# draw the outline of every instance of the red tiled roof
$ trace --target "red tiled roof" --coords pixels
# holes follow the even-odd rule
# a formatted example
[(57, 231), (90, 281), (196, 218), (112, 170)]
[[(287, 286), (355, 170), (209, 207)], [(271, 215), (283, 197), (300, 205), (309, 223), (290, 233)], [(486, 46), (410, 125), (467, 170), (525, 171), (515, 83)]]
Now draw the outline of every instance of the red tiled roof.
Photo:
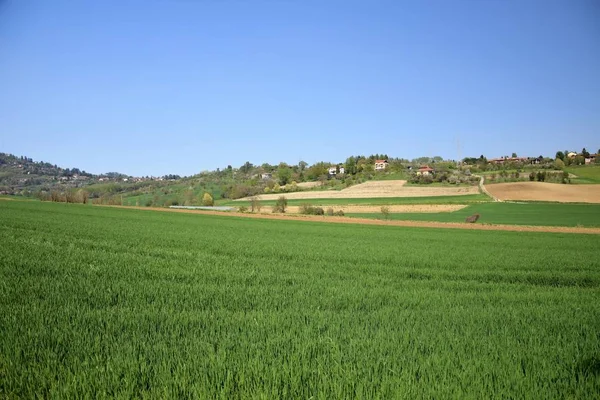
[(428, 166), (423, 167), (419, 168), (419, 171), (434, 171), (433, 169)]
[(387, 163), (387, 160), (375, 160), (375, 163)]

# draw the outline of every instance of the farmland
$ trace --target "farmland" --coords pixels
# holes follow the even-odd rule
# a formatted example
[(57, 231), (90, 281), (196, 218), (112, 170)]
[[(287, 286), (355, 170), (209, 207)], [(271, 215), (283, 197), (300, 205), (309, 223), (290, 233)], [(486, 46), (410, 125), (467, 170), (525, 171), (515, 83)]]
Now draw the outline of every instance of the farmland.
[(307, 398), (593, 398), (600, 392), (600, 266), (598, 235), (443, 230), (250, 219), (33, 202), (0, 201), (0, 397)]
[(587, 165), (585, 166), (572, 166), (565, 169), (568, 173), (575, 175), (576, 177), (570, 180), (574, 183), (589, 184), (600, 184), (600, 165)]
[(525, 201), (545, 201), (564, 202), (587, 203), (600, 203), (600, 185), (574, 185), (540, 182), (516, 182), (512, 183), (501, 183), (486, 185), (485, 187), (491, 195), (502, 200)]
[[(467, 204), (485, 202), (490, 202), (491, 198), (484, 194), (475, 194), (451, 196), (402, 197), (385, 197), (363, 198), (318, 198), (296, 199), (289, 199), (287, 194), (281, 194), (288, 199), (288, 204), (292, 206), (299, 206), (303, 204), (310, 204), (318, 206), (364, 205), (410, 205), (437, 204), (441, 205), (456, 204)], [(250, 205), (250, 201), (241, 201), (237, 200), (220, 203), (223, 205), (233, 206)], [(277, 200), (262, 200), (260, 204), (271, 206), (275, 204)]]
[[(306, 199), (342, 199), (381, 198), (393, 198), (434, 197), (450, 196), (473, 195), (478, 194), (479, 190), (477, 186), (464, 186), (450, 185), (442, 186), (420, 185), (406, 185), (406, 181), (402, 180), (386, 180), (382, 181), (370, 181), (337, 191), (299, 192), (289, 193), (285, 195), (289, 200)], [(261, 200), (275, 200), (282, 194), (262, 194), (256, 197)], [(249, 201), (245, 197), (236, 201)]]
[[(463, 222), (467, 217), (476, 213), (481, 215), (479, 223), (546, 226), (569, 226), (600, 227), (600, 205), (594, 204), (567, 204), (545, 203), (491, 203), (474, 204), (453, 212), (425, 213), (392, 213), (386, 218), (397, 220), (456, 222)], [(363, 218), (385, 218), (380, 211), (370, 213), (355, 213), (347, 215)]]

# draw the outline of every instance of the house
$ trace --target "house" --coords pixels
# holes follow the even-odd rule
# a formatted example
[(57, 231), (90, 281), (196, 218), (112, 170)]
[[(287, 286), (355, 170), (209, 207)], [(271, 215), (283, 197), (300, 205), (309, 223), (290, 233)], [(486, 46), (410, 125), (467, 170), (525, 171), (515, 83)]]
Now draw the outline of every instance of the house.
[(568, 152), (567, 155), (567, 157), (571, 158), (575, 158), (577, 155), (577, 153), (575, 152)]
[(330, 168), (329, 166), (328, 173), (330, 175), (336, 175), (338, 170), (339, 170), (340, 175), (345, 173), (345, 170), (343, 166), (331, 166)]
[(388, 165), (388, 161), (386, 160), (375, 160), (375, 170), (378, 171), (382, 171), (386, 169)]
[(594, 164), (598, 155), (599, 154), (589, 154), (589, 157), (585, 158), (585, 163), (586, 165), (590, 164)]
[(424, 167), (419, 168), (417, 172), (417, 175), (425, 175), (423, 176), (429, 175), (433, 175), (434, 171), (433, 169), (428, 166), (424, 166)]
[(497, 158), (489, 159), (488, 162), (490, 164), (502, 164), (506, 162), (525, 162), (529, 161), (529, 159), (525, 157), (504, 157), (502, 158)]
[(261, 173), (260, 175), (262, 180), (268, 180), (272, 179), (272, 173)]

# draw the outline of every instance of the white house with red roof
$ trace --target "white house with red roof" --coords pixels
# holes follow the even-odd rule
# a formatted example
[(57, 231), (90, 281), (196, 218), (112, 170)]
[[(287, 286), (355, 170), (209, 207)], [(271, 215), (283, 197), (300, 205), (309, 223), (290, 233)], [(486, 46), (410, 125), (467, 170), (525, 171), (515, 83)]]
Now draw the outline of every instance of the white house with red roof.
[(375, 170), (378, 171), (382, 171), (386, 169), (388, 165), (388, 161), (386, 160), (375, 160)]
[(434, 169), (433, 169), (428, 166), (422, 166), (424, 167), (419, 168), (417, 172), (417, 175), (433, 175), (434, 171)]

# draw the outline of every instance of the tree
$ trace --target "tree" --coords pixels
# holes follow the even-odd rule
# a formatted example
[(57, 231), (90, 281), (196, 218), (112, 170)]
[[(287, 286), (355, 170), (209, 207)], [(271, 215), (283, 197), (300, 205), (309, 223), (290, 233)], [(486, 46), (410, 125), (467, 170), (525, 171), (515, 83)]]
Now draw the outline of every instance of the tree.
[(285, 196), (280, 196), (277, 200), (275, 205), (273, 208), (272, 212), (275, 213), (285, 213), (287, 206), (287, 200)]
[(577, 155), (574, 159), (573, 163), (576, 165), (585, 165), (585, 157), (582, 155)]
[(239, 168), (240, 172), (244, 173), (245, 174), (249, 173), (254, 166), (253, 165), (253, 164), (248, 161), (246, 161), (244, 165), (243, 165)]
[(517, 155), (517, 154), (518, 153), (513, 152), (511, 156), (513, 158), (519, 157)]
[(351, 175), (355, 175), (357, 171), (356, 164), (356, 158), (352, 156), (346, 159), (345, 166), (345, 173)]
[(214, 205), (214, 201), (213, 197), (210, 193), (206, 192), (205, 192), (202, 198), (202, 205), (205, 206), (212, 206)]
[(562, 159), (558, 158), (556, 158), (555, 163), (555, 168), (558, 169), (563, 169), (565, 166), (564, 160), (563, 162)]
[(292, 172), (290, 168), (284, 163), (281, 163), (278, 168), (278, 172), (279, 184), (282, 185), (286, 185), (291, 179)]
[(557, 159), (561, 159), (559, 160), (564, 161), (565, 155), (562, 151), (557, 151), (556, 154), (555, 158)]
[(304, 161), (300, 161), (298, 164), (298, 166), (301, 172), (303, 172), (307, 167), (308, 165), (309, 164)]
[(583, 148), (581, 154), (584, 158), (589, 158), (590, 154), (586, 149), (587, 148)]

